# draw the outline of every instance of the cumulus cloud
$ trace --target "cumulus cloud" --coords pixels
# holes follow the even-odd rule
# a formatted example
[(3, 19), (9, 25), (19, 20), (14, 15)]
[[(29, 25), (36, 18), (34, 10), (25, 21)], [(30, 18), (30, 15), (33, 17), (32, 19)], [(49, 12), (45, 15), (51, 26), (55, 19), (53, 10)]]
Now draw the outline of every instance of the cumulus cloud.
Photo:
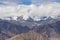
[[(28, 14), (28, 9), (29, 11), (30, 7), (26, 5), (7, 5), (5, 6), (1, 6), (0, 9), (0, 17), (13, 16), (18, 16), (25, 15), (23, 16), (27, 18)], [(4, 15), (3, 16), (3, 14), (4, 14)]]
[(26, 18), (31, 17), (35, 20), (40, 20), (41, 15), (42, 16), (46, 16), (49, 17), (50, 16), (54, 18), (55, 17), (58, 15), (60, 15), (60, 3), (51, 3), (47, 4), (42, 4), (38, 6), (34, 5), (35, 4), (27, 5), (12, 5), (0, 6), (0, 18), (2, 18), (8, 16), (16, 16), (14, 17), (19, 16), (21, 16), (22, 15), (24, 19), (28, 19)]

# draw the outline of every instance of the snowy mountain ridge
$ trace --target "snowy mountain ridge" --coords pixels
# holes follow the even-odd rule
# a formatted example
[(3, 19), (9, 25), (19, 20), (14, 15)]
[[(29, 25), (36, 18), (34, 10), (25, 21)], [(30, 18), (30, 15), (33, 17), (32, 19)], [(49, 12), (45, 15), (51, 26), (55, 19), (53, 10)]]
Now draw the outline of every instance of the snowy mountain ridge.
[(60, 16), (52, 16), (46, 17), (48, 16), (42, 16), (39, 18), (35, 16), (33, 17), (29, 17), (26, 19), (22, 16), (8, 16), (6, 17), (0, 18), (0, 19), (7, 20), (16, 20), (16, 21), (21, 19), (22, 20), (27, 20), (32, 19), (34, 21), (46, 20), (49, 18), (50, 19), (55, 19), (60, 18)]

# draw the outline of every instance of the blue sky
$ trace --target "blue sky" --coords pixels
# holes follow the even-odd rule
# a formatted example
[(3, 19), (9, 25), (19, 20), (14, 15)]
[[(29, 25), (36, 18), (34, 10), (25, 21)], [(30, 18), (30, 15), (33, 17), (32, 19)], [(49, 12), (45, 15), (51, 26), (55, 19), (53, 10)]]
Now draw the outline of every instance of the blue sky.
[(41, 4), (47, 2), (60, 2), (60, 0), (0, 0), (0, 4), (5, 4), (2, 2), (10, 2), (20, 4), (29, 5), (33, 3), (34, 4)]
[(30, 5), (31, 3), (31, 1), (29, 0), (24, 0), (26, 1), (22, 0), (22, 2), (18, 2), (16, 3), (21, 4)]
[(0, 4), (2, 4), (2, 6), (5, 2), (14, 3), (19, 4), (30, 5), (31, 4), (31, 0), (0, 0)]

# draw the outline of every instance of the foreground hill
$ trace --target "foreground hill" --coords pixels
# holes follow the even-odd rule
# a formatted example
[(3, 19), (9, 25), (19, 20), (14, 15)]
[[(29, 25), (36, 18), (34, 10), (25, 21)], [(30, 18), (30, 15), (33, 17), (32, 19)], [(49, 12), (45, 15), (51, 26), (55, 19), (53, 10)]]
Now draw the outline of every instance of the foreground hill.
[(60, 40), (60, 37), (56, 36), (53, 36), (48, 38), (47, 34), (46, 36), (45, 36), (41, 34), (37, 33), (33, 31), (29, 31), (28, 33), (23, 33), (15, 36), (9, 39), (6, 40)]
[(17, 35), (13, 37), (10, 39), (8, 40), (44, 40), (46, 38), (44, 36), (38, 33), (32, 31), (28, 31), (30, 32), (19, 34), (21, 35)]

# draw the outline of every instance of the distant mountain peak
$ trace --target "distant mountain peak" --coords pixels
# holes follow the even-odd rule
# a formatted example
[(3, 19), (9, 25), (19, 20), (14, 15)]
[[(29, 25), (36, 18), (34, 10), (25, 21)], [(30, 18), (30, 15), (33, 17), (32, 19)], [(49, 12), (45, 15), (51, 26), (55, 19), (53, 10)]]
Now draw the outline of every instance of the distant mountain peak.
[(33, 22), (34, 21), (39, 21), (44, 20), (48, 21), (46, 20), (58, 19), (60, 18), (60, 16), (59, 15), (54, 17), (52, 16), (46, 17), (48, 16), (44, 16), (38, 17), (40, 18), (33, 16), (35, 17), (29, 17), (25, 20), (24, 17), (25, 16), (9, 16), (1, 18), (1, 19), (6, 20), (13, 20), (20, 21), (24, 21), (22, 20)]

